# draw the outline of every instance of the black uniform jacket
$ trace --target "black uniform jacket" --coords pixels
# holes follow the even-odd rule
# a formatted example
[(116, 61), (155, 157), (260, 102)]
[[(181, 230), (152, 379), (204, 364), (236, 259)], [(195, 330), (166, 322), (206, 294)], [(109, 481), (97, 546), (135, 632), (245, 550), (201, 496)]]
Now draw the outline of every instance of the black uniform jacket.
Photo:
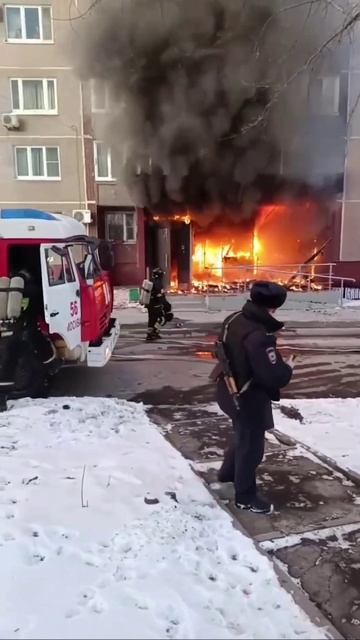
[(149, 305), (153, 308), (160, 307), (163, 305), (164, 294), (163, 287), (163, 282), (161, 278), (152, 278), (153, 286), (151, 293)]
[(217, 398), (220, 408), (233, 419), (239, 420), (243, 426), (247, 426), (252, 428), (271, 429), (274, 425), (271, 402), (280, 400), (280, 389), (288, 384), (292, 375), (292, 368), (285, 363), (277, 349), (275, 333), (283, 328), (283, 324), (270, 315), (267, 310), (248, 301), (240, 312), (231, 315), (224, 322), (220, 337), (224, 343), (227, 355), (239, 392), (250, 379), (251, 383), (245, 392), (240, 395), (240, 410), (238, 415), (221, 374), (217, 382)]

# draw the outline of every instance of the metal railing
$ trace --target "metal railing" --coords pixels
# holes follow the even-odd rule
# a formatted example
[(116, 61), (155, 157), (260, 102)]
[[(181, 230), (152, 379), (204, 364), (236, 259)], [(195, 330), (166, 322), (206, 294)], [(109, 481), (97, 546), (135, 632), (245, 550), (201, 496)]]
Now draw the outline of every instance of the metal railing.
[[(204, 268), (209, 274), (208, 280), (202, 280), (199, 284), (202, 293), (209, 294), (217, 292), (222, 294), (248, 291), (255, 279), (272, 279), (288, 285), (293, 291), (330, 291), (336, 289), (343, 289), (345, 284), (357, 282), (354, 278), (334, 276), (334, 269), (337, 263), (318, 263), (296, 264), (270, 265), (248, 265), (226, 266), (215, 268)], [(195, 279), (195, 289), (197, 288)]]

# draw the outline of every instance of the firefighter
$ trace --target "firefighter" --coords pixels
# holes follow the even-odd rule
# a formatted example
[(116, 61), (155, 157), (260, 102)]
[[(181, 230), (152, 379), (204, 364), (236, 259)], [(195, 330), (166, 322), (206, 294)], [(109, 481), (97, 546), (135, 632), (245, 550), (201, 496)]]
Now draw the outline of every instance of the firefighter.
[(146, 305), (148, 312), (148, 329), (146, 339), (146, 341), (152, 341), (160, 339), (161, 337), (158, 327), (162, 322), (164, 315), (164, 304), (168, 304), (165, 297), (163, 285), (163, 278), (165, 274), (161, 268), (153, 268), (151, 280), (153, 286), (151, 291), (149, 303)]
[(27, 389), (28, 395), (33, 396), (45, 394), (51, 377), (58, 372), (62, 363), (61, 359), (57, 358), (56, 352), (50, 340), (41, 330), (38, 323), (43, 311), (43, 297), (41, 283), (35, 274), (24, 268), (17, 274), (24, 279), (24, 294), (23, 298), (21, 319), (22, 325), (21, 340), (18, 344), (19, 353), (20, 355), (19, 362), (27, 374), (23, 380), (24, 385)]
[(3, 393), (0, 399), (0, 411), (6, 409), (6, 397), (15, 394), (27, 395), (34, 397), (45, 394), (48, 389), (50, 376), (54, 375), (59, 369), (61, 362), (57, 357), (54, 349), (48, 337), (43, 334), (38, 325), (38, 321), (43, 309), (42, 292), (41, 287), (35, 275), (31, 274), (29, 270), (24, 268), (13, 272), (23, 280), (24, 284), (21, 314), (13, 328), (13, 332), (7, 343), (4, 343), (4, 348), (1, 359), (0, 376), (6, 381), (7, 393)]
[(252, 287), (250, 297), (240, 312), (231, 315), (225, 320), (220, 336), (238, 392), (236, 404), (231, 396), (222, 373), (217, 376), (217, 400), (220, 407), (233, 421), (234, 439), (227, 451), (218, 477), (220, 482), (233, 482), (235, 487), (235, 507), (266, 515), (273, 511), (273, 505), (257, 494), (256, 471), (263, 458), (265, 442), (265, 431), (274, 428), (271, 402), (280, 400), (280, 390), (290, 382), (294, 363), (293, 355), (287, 364), (282, 358), (276, 346), (276, 335), (284, 326), (274, 316), (274, 311), (284, 304), (287, 294), (286, 289), (275, 283), (264, 281), (256, 281)]

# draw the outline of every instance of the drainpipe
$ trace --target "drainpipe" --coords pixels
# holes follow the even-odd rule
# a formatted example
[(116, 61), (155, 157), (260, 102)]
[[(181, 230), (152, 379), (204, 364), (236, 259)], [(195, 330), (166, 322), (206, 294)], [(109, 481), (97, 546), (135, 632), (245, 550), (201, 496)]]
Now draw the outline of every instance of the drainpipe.
[(88, 200), (88, 185), (87, 181), (86, 160), (85, 144), (84, 123), (84, 105), (83, 86), (80, 80), (80, 111), (81, 133), (82, 154), (83, 164), (83, 169), (84, 191), (84, 197), (85, 209), (89, 209)]
[(348, 93), (347, 98), (346, 130), (345, 139), (345, 150), (344, 173), (343, 193), (342, 202), (341, 225), (340, 233), (340, 237), (339, 258), (341, 262), (343, 258), (343, 249), (344, 227), (345, 201), (346, 202), (347, 187), (348, 155), (349, 145), (351, 137), (350, 126), (350, 113), (351, 97), (350, 99), (351, 91), (351, 80), (352, 58), (352, 48), (353, 44), (351, 42), (350, 47), (349, 60), (347, 89)]

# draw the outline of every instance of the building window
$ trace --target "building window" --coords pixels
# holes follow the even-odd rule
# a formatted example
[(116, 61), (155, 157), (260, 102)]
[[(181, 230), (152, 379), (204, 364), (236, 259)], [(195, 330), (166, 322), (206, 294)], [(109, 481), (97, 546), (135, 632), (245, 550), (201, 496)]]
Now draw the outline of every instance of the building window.
[(111, 148), (103, 142), (95, 141), (94, 146), (95, 175), (97, 181), (113, 180), (112, 171), (112, 167)]
[(5, 5), (5, 15), (7, 39), (10, 42), (17, 42), (21, 41), (30, 42), (53, 42), (51, 6), (27, 6)]
[(16, 175), (18, 180), (60, 180), (60, 170), (59, 147), (33, 147), (16, 147), (15, 150)]
[(340, 101), (340, 77), (338, 74), (333, 76), (325, 76), (316, 78), (312, 81), (310, 90), (311, 94), (311, 103), (313, 112), (320, 115), (325, 115), (332, 116), (339, 115)]
[(47, 114), (57, 114), (57, 100), (56, 79), (11, 79), (12, 110), (16, 113)]
[(109, 111), (110, 105), (110, 96), (109, 85), (105, 80), (101, 79), (92, 79), (91, 82), (91, 104), (92, 112), (105, 112)]
[(118, 241), (132, 243), (136, 241), (136, 213), (133, 211), (127, 211), (125, 212), (109, 212), (105, 214), (106, 226), (106, 239), (112, 241)]

